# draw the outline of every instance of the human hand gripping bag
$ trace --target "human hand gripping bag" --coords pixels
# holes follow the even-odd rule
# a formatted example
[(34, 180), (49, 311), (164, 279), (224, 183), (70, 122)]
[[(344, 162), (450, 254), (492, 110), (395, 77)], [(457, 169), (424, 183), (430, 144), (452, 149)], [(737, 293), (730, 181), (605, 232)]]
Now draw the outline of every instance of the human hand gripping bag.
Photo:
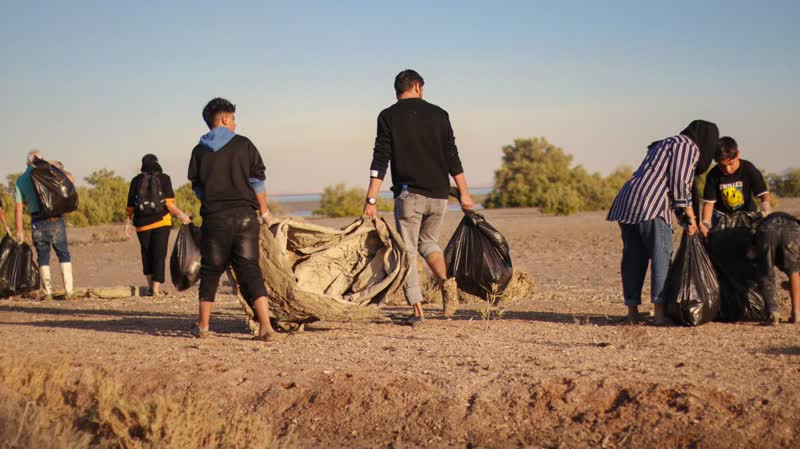
[(175, 287), (180, 291), (186, 290), (193, 286), (199, 279), (201, 263), (201, 253), (200, 249), (201, 237), (201, 230), (195, 225), (191, 223), (187, 225), (182, 225), (178, 232), (170, 260), (171, 279)]
[(720, 310), (720, 288), (717, 276), (700, 234), (689, 235), (684, 232), (677, 255), (670, 268), (666, 291), (668, 307), (668, 315), (679, 324), (690, 326), (696, 326), (716, 319)]
[(448, 278), (454, 277), (460, 290), (473, 295), (486, 299), (492, 296), (501, 296), (511, 281), (513, 274), (513, 267), (508, 244), (504, 236), (491, 225), (486, 220), (482, 215), (472, 211), (465, 211), (464, 216), (450, 240), (445, 250), (444, 255), (447, 266), (447, 274)]
[(737, 212), (722, 217), (709, 234), (709, 254), (716, 270), (720, 285), (721, 305), (719, 320), (728, 322), (743, 321), (765, 321), (767, 314), (766, 306), (758, 285), (757, 270), (753, 257), (755, 253), (754, 232), (762, 217), (758, 212)]
[(42, 160), (36, 160), (33, 165), (31, 176), (33, 187), (40, 204), (40, 209), (35, 218), (43, 219), (57, 217), (74, 211), (78, 209), (78, 196), (77, 191), (74, 185), (62, 170), (46, 161)]

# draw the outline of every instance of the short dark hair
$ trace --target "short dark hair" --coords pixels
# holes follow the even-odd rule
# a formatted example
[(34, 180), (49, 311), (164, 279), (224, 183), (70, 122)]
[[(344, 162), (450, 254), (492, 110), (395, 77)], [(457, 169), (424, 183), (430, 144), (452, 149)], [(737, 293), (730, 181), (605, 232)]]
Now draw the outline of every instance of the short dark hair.
[(400, 72), (396, 77), (394, 82), (394, 86), (396, 93), (398, 96), (414, 87), (414, 83), (419, 83), (421, 87), (424, 85), (424, 81), (421, 75), (417, 72), (411, 69), (407, 69)]
[(719, 139), (720, 146), (715, 152), (714, 159), (717, 163), (723, 160), (733, 159), (739, 155), (739, 151), (737, 142), (733, 138), (728, 136), (725, 136)]
[(208, 104), (203, 108), (202, 115), (203, 119), (210, 129), (213, 127), (216, 116), (221, 113), (236, 113), (236, 106), (227, 100), (222, 98), (217, 97), (208, 102)]

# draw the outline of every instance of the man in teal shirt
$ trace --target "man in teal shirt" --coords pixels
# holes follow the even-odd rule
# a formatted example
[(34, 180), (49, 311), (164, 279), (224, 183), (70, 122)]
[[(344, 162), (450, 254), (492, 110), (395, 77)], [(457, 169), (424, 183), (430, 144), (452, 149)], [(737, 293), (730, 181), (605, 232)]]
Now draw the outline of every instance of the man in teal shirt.
[[(65, 222), (63, 216), (39, 219), (36, 215), (40, 212), (41, 207), (32, 182), (31, 175), (34, 163), (38, 160), (44, 160), (42, 153), (36, 149), (27, 154), (27, 169), (18, 179), (16, 183), (15, 199), (16, 203), (15, 213), (17, 233), (17, 239), (20, 243), (24, 241), (23, 221), (24, 205), (27, 204), (31, 219), (31, 228), (33, 244), (36, 250), (42, 285), (45, 294), (44, 300), (52, 299), (50, 260), (50, 248), (54, 249), (61, 266), (64, 279), (65, 293), (65, 299), (73, 299), (73, 281), (71, 259), (69, 251)], [(51, 162), (51, 164), (63, 170), (61, 163)], [(63, 173), (74, 183), (73, 178), (68, 172)]]

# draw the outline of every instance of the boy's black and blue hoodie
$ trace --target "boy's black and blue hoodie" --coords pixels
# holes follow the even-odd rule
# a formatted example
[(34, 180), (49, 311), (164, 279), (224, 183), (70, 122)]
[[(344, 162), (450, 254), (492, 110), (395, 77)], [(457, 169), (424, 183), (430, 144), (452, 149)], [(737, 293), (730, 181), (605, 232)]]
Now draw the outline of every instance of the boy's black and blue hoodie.
[(208, 216), (227, 210), (242, 208), (250, 208), (258, 210), (259, 206), (256, 195), (265, 192), (265, 167), (259, 152), (252, 142), (246, 137), (239, 135), (224, 127), (217, 127), (201, 137), (199, 142), (193, 149), (188, 171), (188, 178), (195, 193), (201, 201), (201, 216)]

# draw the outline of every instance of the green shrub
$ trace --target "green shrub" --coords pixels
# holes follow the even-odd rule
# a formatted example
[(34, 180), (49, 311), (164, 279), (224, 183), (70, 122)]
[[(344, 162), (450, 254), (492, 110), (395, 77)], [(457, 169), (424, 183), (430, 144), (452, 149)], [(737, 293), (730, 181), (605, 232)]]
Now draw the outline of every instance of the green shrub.
[[(187, 182), (179, 187), (175, 192), (176, 206), (195, 220), (196, 223), (199, 222), (201, 204), (191, 187), (191, 183)], [(174, 220), (173, 227), (179, 227), (181, 223), (180, 220)]]
[[(128, 193), (130, 182), (111, 170), (103, 169), (92, 173), (84, 179), (88, 185), (77, 188), (79, 200), (78, 210), (67, 215), (66, 219), (68, 224), (75, 227), (82, 227), (125, 222)], [(179, 208), (192, 217), (199, 219), (200, 213), (200, 202), (192, 191), (190, 183), (185, 183), (175, 191), (176, 203)], [(0, 184), (0, 195), (9, 224), (14, 230), (14, 192), (16, 180), (21, 173), (7, 175), (7, 185)], [(279, 214), (284, 211), (276, 202), (270, 201), (268, 205), (273, 214)], [(30, 217), (26, 210), (24, 217), (24, 229), (30, 229)], [(181, 225), (179, 220), (174, 220), (175, 226)], [(0, 237), (4, 234), (4, 230), (0, 229)]]
[[(338, 217), (359, 216), (362, 214), (366, 197), (366, 189), (354, 187), (348, 190), (343, 182), (333, 186), (329, 186), (324, 189), (321, 199), (319, 208), (313, 211), (313, 215), (329, 217)], [(392, 202), (382, 198), (378, 198), (377, 207), (379, 211), (391, 211), (393, 207)]]
[(783, 175), (769, 174), (765, 176), (770, 191), (780, 197), (800, 197), (800, 169), (790, 169)]
[(572, 167), (572, 156), (565, 153), (562, 149), (551, 144), (544, 138), (518, 139), (513, 144), (503, 148), (503, 158), (501, 168), (495, 172), (495, 183), (493, 191), (487, 196), (484, 206), (488, 208), (507, 207), (539, 207), (546, 214), (567, 215), (577, 212), (606, 209), (610, 206), (619, 189), (632, 174), (630, 167), (620, 167), (606, 178), (597, 173), (590, 174), (581, 165)]
[(73, 226), (90, 226), (113, 223), (122, 223), (126, 217), (127, 196), (130, 182), (115, 174), (114, 170), (102, 169), (93, 172), (84, 179), (90, 187), (78, 187), (79, 206), (77, 211), (67, 215), (67, 222)]

